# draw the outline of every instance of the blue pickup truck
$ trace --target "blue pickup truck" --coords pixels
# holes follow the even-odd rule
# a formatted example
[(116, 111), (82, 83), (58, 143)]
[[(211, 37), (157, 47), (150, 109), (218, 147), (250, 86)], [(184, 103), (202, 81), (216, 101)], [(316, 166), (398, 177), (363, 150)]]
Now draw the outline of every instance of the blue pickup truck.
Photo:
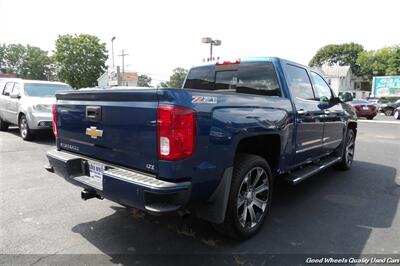
[(338, 98), (320, 74), (305, 66), (283, 59), (264, 57), (220, 62), (193, 67), (189, 72), (182, 88), (149, 88), (69, 91), (56, 94), (57, 102), (53, 107), (53, 125), (57, 147), (47, 153), (49, 163), (47, 170), (54, 172), (69, 182), (84, 188), (81, 194), (82, 199), (105, 198), (127, 206), (158, 214), (187, 210), (214, 224), (218, 230), (230, 236), (241, 239), (254, 235), (263, 223), (271, 206), (274, 179), (282, 179), (294, 185), (329, 166), (344, 170), (350, 169), (353, 160), (357, 127), (356, 116), (353, 109), (346, 103), (352, 97)]

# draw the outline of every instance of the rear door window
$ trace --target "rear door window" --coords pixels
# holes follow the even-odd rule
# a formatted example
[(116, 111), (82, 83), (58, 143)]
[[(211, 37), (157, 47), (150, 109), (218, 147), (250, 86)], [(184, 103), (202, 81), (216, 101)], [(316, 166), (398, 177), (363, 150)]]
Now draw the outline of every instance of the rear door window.
[(193, 68), (189, 73), (185, 83), (184, 88), (191, 88), (196, 89), (220, 91), (273, 96), (280, 96), (281, 94), (280, 88), (274, 67), (271, 62), (243, 62), (239, 64), (229, 64), (225, 65), (209, 66)]

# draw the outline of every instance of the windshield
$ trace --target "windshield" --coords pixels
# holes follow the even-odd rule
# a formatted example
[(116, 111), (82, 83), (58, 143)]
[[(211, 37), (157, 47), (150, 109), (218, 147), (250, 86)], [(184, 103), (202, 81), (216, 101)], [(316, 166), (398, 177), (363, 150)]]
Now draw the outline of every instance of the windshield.
[(25, 83), (24, 86), (25, 92), (28, 96), (35, 97), (54, 97), (54, 96), (58, 91), (67, 90), (71, 90), (71, 87), (67, 85), (59, 84), (39, 83)]

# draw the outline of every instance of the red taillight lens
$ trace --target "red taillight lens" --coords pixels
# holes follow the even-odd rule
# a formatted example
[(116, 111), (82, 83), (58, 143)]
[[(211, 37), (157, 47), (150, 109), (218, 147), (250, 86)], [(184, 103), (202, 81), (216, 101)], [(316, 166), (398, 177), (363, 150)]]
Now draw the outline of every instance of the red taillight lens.
[(53, 131), (54, 135), (57, 139), (58, 136), (57, 123), (57, 108), (56, 104), (53, 104), (52, 109), (52, 119)]
[(191, 109), (174, 105), (159, 105), (157, 110), (158, 130), (158, 153), (159, 159), (168, 160), (178, 160), (183, 159), (193, 154), (195, 147), (196, 124), (195, 117), (195, 112)]

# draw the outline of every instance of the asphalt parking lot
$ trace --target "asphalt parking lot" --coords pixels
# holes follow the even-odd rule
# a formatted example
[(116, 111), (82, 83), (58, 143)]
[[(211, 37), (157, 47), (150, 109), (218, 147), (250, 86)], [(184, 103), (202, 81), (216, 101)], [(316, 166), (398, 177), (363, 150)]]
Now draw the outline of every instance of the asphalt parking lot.
[[(165, 262), (166, 255), (172, 264), (188, 263), (180, 255), (185, 255), (199, 262), (212, 258), (223, 264), (261, 264), (265, 262), (265, 255), (273, 257), (279, 254), (352, 254), (358, 256), (362, 254), (400, 254), (400, 124), (393, 120), (392, 123), (359, 122), (355, 159), (352, 170), (344, 172), (329, 169), (294, 187), (279, 183), (275, 187), (272, 210), (260, 233), (248, 241), (238, 242), (225, 238), (214, 231), (209, 224), (190, 216), (183, 218), (176, 215), (154, 217), (143, 213), (135, 213), (111, 201), (93, 199), (85, 202), (80, 199), (80, 188), (72, 186), (57, 176), (46, 172), (43, 167), (46, 163), (45, 152), (53, 147), (54, 140), (50, 134), (43, 134), (32, 142), (23, 142), (19, 136), (17, 127), (7, 132), (0, 132), (0, 254), (31, 254), (23, 256), (2, 256), (3, 263), (52, 264), (61, 260), (71, 265), (84, 260), (89, 264), (106, 263), (126, 264), (128, 258), (143, 266), (156, 262)], [(78, 256), (76, 254), (104, 254)], [(378, 121), (389, 120), (379, 116)], [(132, 253), (137, 256), (125, 256)]]

